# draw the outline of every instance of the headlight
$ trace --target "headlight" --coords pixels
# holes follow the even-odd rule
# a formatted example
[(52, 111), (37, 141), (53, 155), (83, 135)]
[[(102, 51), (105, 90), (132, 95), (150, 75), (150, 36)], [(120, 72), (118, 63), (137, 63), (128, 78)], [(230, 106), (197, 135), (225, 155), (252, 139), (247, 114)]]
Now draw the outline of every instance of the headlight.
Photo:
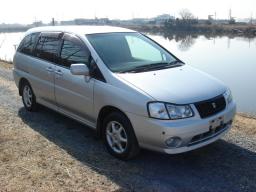
[(150, 103), (149, 102), (148, 107), (149, 116), (153, 118), (164, 119), (169, 119), (169, 117), (164, 103), (152, 102), (154, 103)]
[(232, 101), (232, 94), (229, 88), (224, 94), (223, 94), (226, 100), (227, 104), (231, 103)]
[(168, 114), (169, 112), (170, 119), (179, 119), (191, 117), (193, 116), (193, 112), (190, 106), (188, 105), (179, 105), (167, 104), (166, 107), (167, 105)]
[(181, 119), (191, 117), (194, 115), (193, 111), (189, 105), (181, 105), (167, 104), (159, 102), (153, 102), (148, 104), (148, 108), (149, 116), (153, 118), (162, 119), (172, 119), (170, 120)]

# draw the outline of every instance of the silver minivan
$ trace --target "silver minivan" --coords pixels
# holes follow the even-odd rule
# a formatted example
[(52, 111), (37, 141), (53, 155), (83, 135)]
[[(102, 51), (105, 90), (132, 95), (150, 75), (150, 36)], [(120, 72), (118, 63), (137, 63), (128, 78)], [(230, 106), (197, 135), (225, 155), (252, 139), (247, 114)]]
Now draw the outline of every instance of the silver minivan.
[(232, 98), (230, 90), (218, 80), (184, 63), (163, 47), (148, 37), (138, 32), (123, 28), (103, 26), (60, 26), (56, 27), (43, 27), (31, 29), (27, 31), (24, 38), (20, 44), (14, 57), (14, 78), (25, 107), (29, 111), (35, 111), (39, 103), (78, 121), (96, 130), (97, 134), (102, 138), (109, 152), (116, 157), (122, 159), (129, 159), (138, 154), (140, 148), (144, 148), (170, 154), (186, 152), (209, 144), (217, 140), (230, 130), (237, 106)]

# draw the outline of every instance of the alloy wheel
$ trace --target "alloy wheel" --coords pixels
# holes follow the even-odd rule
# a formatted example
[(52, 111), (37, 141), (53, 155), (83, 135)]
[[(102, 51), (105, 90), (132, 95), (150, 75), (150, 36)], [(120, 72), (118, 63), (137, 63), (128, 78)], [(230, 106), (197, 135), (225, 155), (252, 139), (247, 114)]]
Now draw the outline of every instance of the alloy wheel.
[(124, 128), (119, 122), (115, 121), (111, 121), (107, 124), (106, 133), (106, 137), (108, 145), (110, 146), (112, 150), (119, 154), (123, 153), (126, 149), (127, 147), (127, 143), (128, 139), (126, 132)]

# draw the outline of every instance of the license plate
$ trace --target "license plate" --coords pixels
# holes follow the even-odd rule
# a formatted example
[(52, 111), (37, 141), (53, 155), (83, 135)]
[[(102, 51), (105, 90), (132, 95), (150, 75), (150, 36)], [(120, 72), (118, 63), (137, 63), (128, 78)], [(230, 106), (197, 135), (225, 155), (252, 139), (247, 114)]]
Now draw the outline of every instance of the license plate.
[(223, 125), (224, 121), (224, 120), (223, 116), (216, 118), (212, 120), (209, 122), (210, 130), (215, 131), (216, 128), (222, 125)]

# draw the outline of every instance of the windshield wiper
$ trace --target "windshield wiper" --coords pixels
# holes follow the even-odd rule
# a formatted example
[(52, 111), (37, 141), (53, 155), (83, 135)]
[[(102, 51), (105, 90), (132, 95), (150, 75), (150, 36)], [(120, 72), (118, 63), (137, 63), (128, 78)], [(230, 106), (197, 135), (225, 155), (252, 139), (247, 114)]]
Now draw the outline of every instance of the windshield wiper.
[(157, 70), (167, 68), (177, 67), (182, 65), (183, 63), (177, 60), (170, 62), (169, 63), (165, 62), (149, 64), (135, 67), (134, 68), (122, 71), (120, 71), (120, 73), (133, 72), (141, 72), (146, 71)]

